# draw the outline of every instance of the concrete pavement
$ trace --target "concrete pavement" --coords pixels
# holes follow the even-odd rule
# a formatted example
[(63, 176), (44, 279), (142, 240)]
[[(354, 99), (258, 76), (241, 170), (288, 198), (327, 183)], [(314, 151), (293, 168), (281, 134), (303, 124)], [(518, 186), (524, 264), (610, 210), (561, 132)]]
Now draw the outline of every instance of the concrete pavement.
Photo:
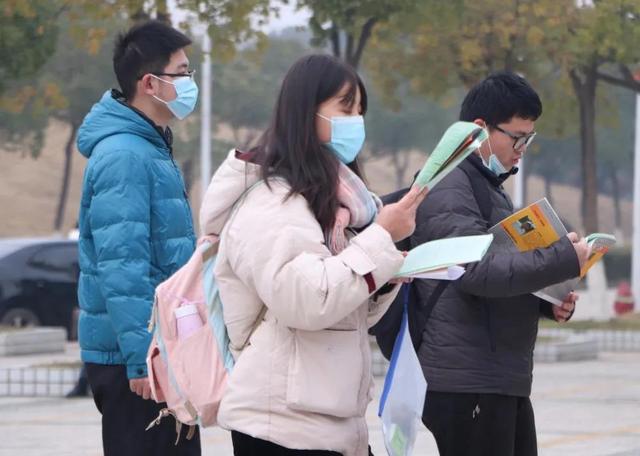
[[(640, 353), (602, 353), (598, 360), (582, 362), (537, 364), (534, 374), (534, 392), (532, 398), (534, 405), (538, 430), (539, 452), (540, 456), (583, 456), (587, 455), (618, 456), (640, 455)], [(45, 455), (94, 456), (101, 455), (100, 419), (91, 399), (33, 398), (0, 398), (0, 456), (40, 456)], [(216, 428), (203, 431), (203, 455), (232, 456), (232, 450), (228, 433)], [(378, 394), (368, 411), (372, 447), (376, 456), (384, 455), (380, 422), (376, 415)], [(419, 437), (414, 455), (418, 456), (438, 454), (430, 433), (424, 430)], [(378, 379), (379, 387), (383, 379)]]

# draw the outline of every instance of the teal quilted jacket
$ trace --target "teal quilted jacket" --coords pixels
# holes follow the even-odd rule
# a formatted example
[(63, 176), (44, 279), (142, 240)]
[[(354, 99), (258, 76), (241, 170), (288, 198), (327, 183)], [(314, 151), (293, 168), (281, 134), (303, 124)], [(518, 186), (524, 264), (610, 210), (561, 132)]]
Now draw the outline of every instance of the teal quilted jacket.
[(107, 91), (87, 115), (78, 133), (77, 148), (88, 160), (84, 175), (79, 222), (80, 237), (79, 242), (80, 275), (78, 293), (80, 306), (79, 335), (82, 361), (101, 364), (126, 364), (128, 378), (139, 378), (147, 375), (145, 359), (150, 340), (147, 328), (153, 301), (155, 287), (187, 262), (196, 245), (191, 212), (181, 174), (173, 159), (169, 140), (149, 119), (123, 102), (117, 91)]

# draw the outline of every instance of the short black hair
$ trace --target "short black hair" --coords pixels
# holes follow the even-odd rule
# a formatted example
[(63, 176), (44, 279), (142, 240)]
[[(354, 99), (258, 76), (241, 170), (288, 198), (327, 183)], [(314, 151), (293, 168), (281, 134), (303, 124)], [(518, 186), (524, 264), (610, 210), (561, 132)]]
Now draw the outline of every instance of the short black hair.
[(537, 93), (523, 77), (511, 72), (505, 71), (492, 74), (472, 88), (463, 100), (459, 120), (471, 122), (477, 119), (482, 119), (489, 125), (497, 125), (516, 117), (536, 121), (542, 113), (542, 103)]
[(131, 100), (135, 94), (137, 80), (145, 74), (152, 72), (162, 72), (170, 60), (172, 54), (181, 49), (193, 43), (187, 36), (163, 22), (152, 20), (134, 26), (125, 33), (120, 34), (116, 37), (113, 59), (114, 71), (122, 92), (127, 100)]

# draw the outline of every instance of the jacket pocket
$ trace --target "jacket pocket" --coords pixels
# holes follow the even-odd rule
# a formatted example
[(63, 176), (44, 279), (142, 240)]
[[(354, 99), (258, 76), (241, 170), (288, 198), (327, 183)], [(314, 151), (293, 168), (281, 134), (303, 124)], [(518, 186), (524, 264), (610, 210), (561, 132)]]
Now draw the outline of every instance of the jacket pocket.
[(286, 400), (288, 407), (294, 410), (317, 413), (346, 418), (360, 416), (359, 395), (363, 372), (363, 357), (360, 345), (360, 335), (358, 330), (329, 330), (307, 331), (298, 330), (294, 332), (294, 347), (289, 361)]

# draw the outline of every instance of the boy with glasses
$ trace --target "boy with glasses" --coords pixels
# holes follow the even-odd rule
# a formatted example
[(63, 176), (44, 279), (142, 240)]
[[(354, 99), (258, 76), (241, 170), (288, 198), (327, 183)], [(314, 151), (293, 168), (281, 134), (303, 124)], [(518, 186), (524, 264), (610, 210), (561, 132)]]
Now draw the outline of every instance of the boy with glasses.
[[(575, 292), (568, 295), (561, 306), (554, 306), (530, 294), (549, 285), (577, 276), (588, 255), (588, 246), (574, 232), (547, 248), (521, 253), (488, 253), (480, 263), (467, 265), (465, 274), (445, 289), (437, 300), (424, 329), (418, 354), (428, 385), (423, 421), (435, 437), (441, 456), (532, 456), (537, 454), (535, 423), (530, 399), (534, 348), (540, 315), (562, 322), (570, 318), (577, 299)], [(432, 189), (418, 210), (416, 229), (410, 240), (413, 246), (436, 239), (457, 236), (486, 234), (490, 227), (515, 211), (501, 184), (517, 171), (517, 165), (535, 135), (534, 126), (542, 111), (541, 100), (525, 79), (512, 73), (505, 72), (492, 75), (470, 90), (462, 104), (460, 120), (473, 122), (487, 129), (489, 136), (480, 148)], [(415, 285), (420, 303), (425, 304), (438, 285), (438, 281), (416, 280)]]
[(171, 129), (167, 125), (175, 118), (182, 119), (194, 110), (198, 93), (185, 51), (191, 40), (180, 32), (161, 22), (151, 21), (134, 27), (117, 39), (113, 60), (115, 74), (121, 90), (108, 90), (86, 116), (78, 134), (78, 149), (88, 160), (84, 177), (79, 223), (79, 251), (81, 271), (78, 294), (81, 311), (79, 321), (79, 342), (95, 403), (102, 416), (102, 435), (104, 454), (108, 456), (173, 455), (200, 455), (199, 432), (186, 440), (187, 426), (178, 437), (172, 420), (162, 420), (159, 426), (144, 430), (164, 406), (151, 400), (146, 358), (151, 336), (147, 329), (156, 287), (187, 262), (196, 246), (190, 207), (180, 171), (173, 158)]

